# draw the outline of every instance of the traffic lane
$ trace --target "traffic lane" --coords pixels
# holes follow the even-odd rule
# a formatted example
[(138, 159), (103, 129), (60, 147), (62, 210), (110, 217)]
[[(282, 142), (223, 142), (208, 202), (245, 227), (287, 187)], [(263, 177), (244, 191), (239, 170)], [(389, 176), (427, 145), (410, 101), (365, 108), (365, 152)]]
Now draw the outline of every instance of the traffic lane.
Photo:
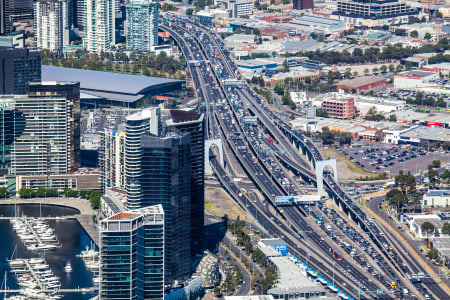
[[(419, 251), (420, 247), (425, 245), (425, 243), (421, 241), (415, 240), (411, 240), (401, 232), (395, 224), (392, 224), (392, 221), (379, 206), (385, 197), (381, 196), (372, 198), (366, 205), (386, 222), (392, 225), (390, 226), (407, 241), (417, 253), (419, 256), (424, 255)], [(447, 295), (444, 290), (441, 289), (433, 279), (428, 280), (423, 281), (428, 284), (433, 283), (437, 286), (433, 291), (436, 295), (441, 295), (439, 296)], [(413, 266), (416, 262), (416, 266), (419, 266), (421, 272), (428, 273), (428, 271), (421, 263), (417, 264), (416, 259), (410, 256), (409, 257), (408, 262)], [(441, 273), (440, 269), (429, 261), (426, 257), (422, 257), (423, 259), (430, 268), (432, 268), (435, 273), (439, 274)], [(448, 286), (449, 283), (449, 279), (442, 279)], [(403, 243), (399, 241), (400, 244)]]
[[(297, 257), (302, 258), (306, 261), (307, 254), (306, 251), (300, 248), (289, 238), (284, 236), (281, 230), (268, 219), (269, 218), (274, 219), (272, 214), (270, 212), (264, 213), (258, 212), (258, 208), (249, 201), (249, 205), (248, 210), (263, 227), (272, 235), (283, 239), (291, 249), (291, 253), (295, 254)], [(310, 257), (309, 262), (314, 267), (318, 270), (322, 270), (322, 274), (328, 274), (328, 276), (331, 280), (332, 273), (331, 269), (328, 269), (323, 266), (322, 262), (318, 261), (314, 258)], [(338, 273), (334, 275), (336, 282), (343, 282), (347, 281)], [(214, 160), (213, 162), (216, 166), (216, 170), (221, 170), (220, 166), (216, 163), (218, 162)], [(232, 185), (231, 181), (228, 181), (228, 184)], [(285, 228), (283, 229), (289, 231), (289, 228)], [(234, 192), (238, 191), (237, 187)], [(344, 289), (348, 290), (347, 288)], [(281, 226), (284, 227), (284, 225)]]

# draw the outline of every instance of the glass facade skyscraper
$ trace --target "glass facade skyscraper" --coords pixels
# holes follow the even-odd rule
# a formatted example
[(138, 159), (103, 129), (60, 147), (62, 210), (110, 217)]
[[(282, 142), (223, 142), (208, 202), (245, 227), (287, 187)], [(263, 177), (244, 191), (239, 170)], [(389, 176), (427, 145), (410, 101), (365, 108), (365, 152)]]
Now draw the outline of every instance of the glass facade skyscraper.
[(126, 27), (126, 38), (127, 48), (136, 51), (151, 51), (151, 47), (158, 45), (158, 2), (149, 0), (132, 0), (126, 4), (126, 14), (127, 18)]
[(150, 124), (151, 110), (143, 110), (135, 114), (128, 116), (125, 123), (126, 127), (125, 138), (125, 173), (127, 197), (127, 209), (135, 209), (143, 207), (141, 203), (142, 196), (140, 183), (141, 167), (140, 169), (141, 161), (141, 136), (150, 131)]
[(136, 210), (122, 212), (101, 221), (100, 226), (100, 286), (99, 295), (100, 299), (148, 299), (163, 300), (164, 294), (164, 212), (161, 204)]
[(28, 92), (28, 86), (30, 82), (36, 82), (41, 81), (41, 62), (40, 51), (25, 49), (3, 48), (0, 47), (0, 94), (7, 94), (26, 95)]
[(27, 97), (25, 96), (18, 96), (14, 97), (8, 96), (0, 96), (0, 176), (6, 175), (10, 166), (11, 158), (11, 152), (13, 145), (15, 141), (23, 132), (25, 128), (26, 124), (25, 118), (22, 112), (15, 109), (15, 97)]
[(143, 206), (162, 204), (165, 214), (165, 277), (168, 284), (176, 280), (183, 280), (190, 276), (192, 268), (191, 263), (191, 237), (190, 233), (191, 221), (190, 179), (191, 173), (191, 139), (189, 133), (180, 134), (174, 133), (168, 133), (165, 137), (160, 137), (149, 135), (143, 135), (141, 139), (141, 171), (140, 182), (142, 202)]
[(166, 121), (166, 125), (170, 131), (170, 129), (175, 128), (181, 132), (190, 133), (191, 137), (191, 251), (192, 255), (203, 253), (204, 247), (204, 184), (205, 162), (204, 155), (205, 127), (204, 114), (199, 114), (194, 111), (174, 110), (170, 110), (170, 114), (171, 118)]

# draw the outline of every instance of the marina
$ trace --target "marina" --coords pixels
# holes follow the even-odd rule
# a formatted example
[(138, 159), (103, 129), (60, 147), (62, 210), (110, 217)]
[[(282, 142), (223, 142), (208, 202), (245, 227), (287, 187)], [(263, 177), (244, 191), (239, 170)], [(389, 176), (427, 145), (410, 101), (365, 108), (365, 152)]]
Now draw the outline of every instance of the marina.
[(53, 229), (49, 225), (46, 221), (39, 218), (29, 218), (23, 217), (21, 218), (15, 218), (10, 220), (14, 230), (28, 250), (51, 250), (61, 246), (58, 241)]
[[(63, 299), (73, 300), (77, 299), (84, 300), (90, 299), (96, 295), (95, 285), (99, 284), (94, 262), (88, 264), (95, 268), (89, 269), (81, 256), (87, 256), (86, 247), (93, 247), (89, 253), (96, 251), (94, 243), (89, 237), (74, 217), (74, 209), (56, 206), (35, 205), (26, 205), (26, 209), (20, 205), (16, 205), (21, 216), (28, 216), (29, 225), (40, 223), (39, 231), (46, 231), (45, 222), (51, 228), (58, 241), (58, 247), (53, 249), (29, 250), (12, 227), (12, 219), (21, 219), (14, 216), (14, 205), (0, 205), (0, 213), (4, 219), (0, 219), (0, 229), (4, 233), (3, 242), (0, 246), (0, 255), (4, 258), (0, 262), (0, 273), (5, 274), (6, 290), (3, 284), (0, 292), (7, 294), (6, 299), (41, 299), (42, 294), (46, 294), (46, 299), (59, 299), (62, 295)], [(31, 273), (27, 264), (31, 267), (30, 260), (34, 263), (38, 262)], [(41, 212), (47, 216), (39, 219)], [(52, 241), (48, 235), (45, 239)], [(40, 242), (47, 243), (42, 238)], [(13, 252), (15, 259), (11, 259)], [(20, 260), (28, 262), (23, 264)], [(28, 282), (26, 287), (23, 282)], [(28, 285), (32, 281), (34, 285)], [(30, 234), (35, 237), (30, 230)], [(90, 258), (90, 262), (95, 259)], [(54, 294), (56, 289), (58, 293)]]

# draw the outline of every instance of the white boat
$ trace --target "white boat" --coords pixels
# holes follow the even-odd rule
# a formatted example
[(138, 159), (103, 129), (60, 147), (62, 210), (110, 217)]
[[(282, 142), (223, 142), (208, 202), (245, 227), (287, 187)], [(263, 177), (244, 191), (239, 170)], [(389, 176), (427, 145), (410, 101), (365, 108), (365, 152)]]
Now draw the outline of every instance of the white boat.
[(20, 293), (21, 294), (25, 296), (29, 299), (45, 299), (46, 297), (46, 295), (45, 294), (38, 291), (39, 290), (29, 289), (23, 289), (25, 290), (21, 290)]
[(40, 280), (44, 282), (45, 281), (49, 282), (52, 281), (59, 281), (59, 278), (55, 276), (50, 276), (52, 277), (43, 278)]
[(14, 269), (10, 270), (10, 272), (16, 274), (21, 274), (28, 273), (30, 272), (26, 269)]
[(20, 267), (25, 265), (25, 261), (21, 260), (10, 260), (9, 263), (12, 268), (16, 267)]
[(36, 270), (49, 269), (49, 265), (47, 264), (37, 264), (31, 267)]
[(66, 273), (70, 273), (72, 270), (72, 269), (71, 265), (68, 261), (64, 269)]
[(99, 269), (100, 265), (99, 262), (95, 261), (91, 262), (87, 262), (86, 264), (86, 267), (89, 269)]
[(48, 244), (35, 244), (37, 245), (32, 245), (27, 247), (28, 250), (49, 250), (57, 248), (57, 246), (56, 245)]
[(41, 264), (45, 263), (44, 259), (38, 258), (33, 258), (29, 260), (29, 263), (33, 265), (36, 264)]
[(22, 281), (18, 282), (18, 285), (29, 288), (33, 288), (37, 286), (37, 285), (34, 281), (28, 280), (30, 281)]
[(94, 283), (100, 283), (100, 277), (94, 277), (93, 280)]
[(90, 249), (88, 250), (83, 250), (78, 256), (82, 258), (89, 258), (96, 257), (98, 256), (98, 252), (94, 250)]

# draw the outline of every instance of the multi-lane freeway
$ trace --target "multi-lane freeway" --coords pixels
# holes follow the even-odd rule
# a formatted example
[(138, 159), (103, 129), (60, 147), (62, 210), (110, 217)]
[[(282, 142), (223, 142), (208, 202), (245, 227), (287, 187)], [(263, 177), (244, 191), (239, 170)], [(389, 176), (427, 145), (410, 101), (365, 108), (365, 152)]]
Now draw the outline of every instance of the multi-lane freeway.
[[(204, 27), (193, 30), (186, 30), (190, 25), (186, 21), (172, 18), (173, 26), (160, 26), (163, 30), (168, 31), (178, 44), (186, 58), (190, 61), (189, 66), (198, 97), (205, 102), (204, 110), (207, 114), (208, 126), (208, 136), (212, 138), (222, 135), (233, 151), (245, 171), (266, 196), (267, 202), (259, 203), (246, 200), (250, 213), (273, 235), (281, 237), (288, 243), (292, 252), (307, 259), (307, 251), (320, 252), (328, 252), (331, 245), (321, 240), (320, 234), (314, 234), (307, 237), (306, 241), (299, 242), (294, 233), (300, 231), (311, 231), (312, 225), (307, 221), (303, 212), (294, 207), (286, 208), (284, 215), (285, 220), (277, 221), (277, 216), (270, 215), (265, 205), (273, 205), (275, 196), (286, 194), (286, 189), (278, 182), (279, 175), (271, 173), (275, 170), (282, 173), (274, 160), (274, 153), (270, 153), (262, 160), (257, 161), (261, 153), (255, 148), (260, 144), (255, 136), (264, 135), (259, 126), (245, 124), (241, 122), (243, 116), (257, 115), (259, 121), (278, 142), (280, 147), (291, 160), (289, 165), (311, 181), (314, 180), (310, 170), (310, 163), (306, 162), (296, 151), (292, 151), (291, 141), (297, 142), (309, 157), (313, 165), (322, 159), (320, 152), (310, 140), (293, 131), (280, 119), (275, 116), (253, 92), (246, 87), (242, 90), (234, 88), (224, 88), (221, 79), (236, 78), (237, 73), (229, 57), (223, 50), (223, 42), (212, 35)], [(353, 295), (361, 285), (372, 291), (378, 289), (381, 283), (350, 260), (346, 258), (339, 263), (339, 269), (348, 270), (349, 275), (340, 282), (348, 282), (347, 286), (343, 288)], [(366, 216), (340, 188), (330, 175), (325, 175), (325, 184), (332, 195), (347, 206), (347, 210), (367, 231), (369, 235), (379, 243), (376, 228), (369, 224)], [(328, 259), (318, 258), (310, 263), (326, 274), (331, 275), (331, 264), (336, 264)], [(419, 292), (403, 277), (399, 285), (410, 288), (419, 296)], [(224, 172), (221, 182), (232, 191), (232, 184)], [(220, 175), (221, 166), (212, 160), (216, 172)], [(382, 295), (389, 298), (393, 295)], [(404, 299), (410, 295), (402, 295)], [(228, 104), (223, 104), (225, 98)], [(390, 279), (399, 272), (387, 278)]]

